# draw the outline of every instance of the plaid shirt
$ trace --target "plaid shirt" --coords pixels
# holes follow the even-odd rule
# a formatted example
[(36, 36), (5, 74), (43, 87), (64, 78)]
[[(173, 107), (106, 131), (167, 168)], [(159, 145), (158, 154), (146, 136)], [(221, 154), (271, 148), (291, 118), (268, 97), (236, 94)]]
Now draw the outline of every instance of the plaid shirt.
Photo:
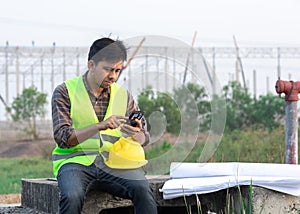
[[(63, 83), (58, 85), (54, 91), (52, 97), (52, 114), (53, 128), (54, 138), (59, 147), (64, 148), (68, 148), (67, 143), (69, 138), (74, 130), (72, 126), (72, 120), (70, 116), (70, 110), (71, 106), (69, 97), (66, 85)], [(87, 83), (87, 71), (83, 76), (84, 85), (86, 87), (92, 104), (99, 121), (103, 121), (107, 110), (110, 97), (110, 89), (104, 89), (102, 93), (97, 97), (92, 93)], [(127, 105), (126, 116), (129, 116), (132, 111), (139, 110), (139, 108), (131, 95), (128, 91), (128, 101)], [(146, 130), (146, 123), (144, 117), (142, 120), (143, 127), (142, 130), (145, 134), (146, 138), (145, 144), (149, 143), (149, 138), (150, 140), (149, 134)]]

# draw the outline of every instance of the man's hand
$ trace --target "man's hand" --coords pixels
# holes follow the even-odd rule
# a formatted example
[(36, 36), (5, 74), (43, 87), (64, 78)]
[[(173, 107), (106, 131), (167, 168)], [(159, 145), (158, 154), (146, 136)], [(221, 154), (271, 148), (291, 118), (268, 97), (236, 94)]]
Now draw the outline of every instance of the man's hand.
[(121, 132), (122, 132), (127, 135), (131, 137), (136, 141), (143, 145), (145, 141), (145, 136), (143, 132), (141, 131), (142, 127), (142, 124), (140, 120), (136, 119), (135, 118), (135, 122), (138, 124), (135, 127), (127, 124), (122, 125), (121, 128)]
[(120, 125), (125, 123), (127, 118), (128, 117), (120, 116), (113, 115), (111, 116), (107, 119), (106, 120), (99, 123), (98, 124), (98, 129), (99, 131), (109, 129), (114, 129), (119, 127)]

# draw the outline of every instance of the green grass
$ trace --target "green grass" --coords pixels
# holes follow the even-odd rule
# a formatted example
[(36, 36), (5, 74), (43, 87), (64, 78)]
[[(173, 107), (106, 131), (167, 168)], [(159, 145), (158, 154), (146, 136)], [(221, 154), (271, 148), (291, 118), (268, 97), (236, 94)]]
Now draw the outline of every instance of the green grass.
[[(285, 131), (284, 127), (282, 127), (272, 131), (260, 130), (256, 130), (254, 131), (250, 129), (246, 130), (236, 130), (230, 133), (225, 133), (216, 151), (212, 156), (209, 161), (212, 162), (248, 162), (271, 163), (285, 163)], [(146, 157), (149, 159), (156, 157), (166, 152), (172, 148), (171, 144), (165, 141), (162, 145), (155, 145), (151, 147), (151, 149), (146, 150)], [(182, 161), (189, 162), (198, 162), (205, 143), (201, 141), (197, 141), (194, 147), (185, 160)]]
[[(224, 133), (223, 137), (214, 154), (210, 157), (209, 162), (242, 162), (265, 163), (285, 163), (285, 127), (281, 127), (271, 131), (263, 130), (254, 130), (250, 129), (242, 130), (238, 130), (228, 133)], [(149, 160), (159, 156), (174, 148), (170, 143), (165, 141), (161, 144), (157, 145), (153, 145), (145, 151), (146, 157)], [(206, 139), (200, 141), (199, 139), (185, 160), (181, 162), (198, 162), (202, 152)], [(163, 162), (160, 167), (159, 163), (154, 167), (157, 169), (164, 167)]]
[[(212, 162), (249, 162), (272, 163), (285, 163), (285, 127), (281, 127), (270, 132), (261, 130), (237, 130), (230, 133), (225, 133), (216, 151), (209, 161)], [(21, 178), (38, 178), (53, 177), (52, 168), (52, 162), (48, 159), (48, 155), (44, 155), (43, 158), (28, 158), (24, 159), (20, 158), (16, 159), (1, 159), (0, 170), (0, 178), (1, 182), (0, 189), (0, 194), (17, 193), (21, 193)], [(174, 147), (168, 142), (164, 141), (161, 145), (153, 145), (145, 151), (147, 160), (159, 157)], [(200, 156), (205, 142), (198, 141), (195, 146), (186, 159), (181, 161), (188, 162), (198, 162)], [(164, 166), (155, 165), (156, 170), (161, 168)]]
[(225, 134), (216, 152), (212, 158), (212, 162), (227, 162), (231, 161), (248, 162), (271, 163), (285, 163), (285, 131), (284, 127), (276, 129), (270, 132), (269, 131), (261, 130), (254, 131), (250, 129), (241, 131), (242, 130), (235, 130), (229, 134)]
[(46, 178), (53, 177), (52, 166), (52, 161), (39, 158), (33, 158), (3, 159), (2, 157), (0, 167), (0, 179), (1, 183), (0, 188), (0, 194), (21, 193), (21, 178)]

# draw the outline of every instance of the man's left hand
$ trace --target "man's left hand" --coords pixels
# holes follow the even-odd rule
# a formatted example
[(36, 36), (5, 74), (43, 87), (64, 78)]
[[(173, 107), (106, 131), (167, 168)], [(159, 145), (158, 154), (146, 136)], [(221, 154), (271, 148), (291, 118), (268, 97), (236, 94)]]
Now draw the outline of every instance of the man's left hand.
[(142, 125), (140, 120), (136, 119), (137, 126), (136, 127), (126, 124), (121, 125), (121, 132), (122, 132), (127, 135), (131, 137), (136, 141), (140, 143), (141, 145), (144, 144), (145, 140), (145, 136), (143, 132), (141, 131)]

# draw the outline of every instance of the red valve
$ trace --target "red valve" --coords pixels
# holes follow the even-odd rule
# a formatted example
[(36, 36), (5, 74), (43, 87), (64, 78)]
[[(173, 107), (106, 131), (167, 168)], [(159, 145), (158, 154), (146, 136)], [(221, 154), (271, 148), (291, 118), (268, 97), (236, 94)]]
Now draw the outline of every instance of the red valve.
[(298, 80), (297, 82), (289, 81), (277, 80), (275, 87), (276, 91), (279, 95), (282, 93), (286, 94), (285, 95), (285, 101), (290, 101), (290, 102), (294, 101), (298, 101), (298, 95), (300, 91), (300, 83)]

